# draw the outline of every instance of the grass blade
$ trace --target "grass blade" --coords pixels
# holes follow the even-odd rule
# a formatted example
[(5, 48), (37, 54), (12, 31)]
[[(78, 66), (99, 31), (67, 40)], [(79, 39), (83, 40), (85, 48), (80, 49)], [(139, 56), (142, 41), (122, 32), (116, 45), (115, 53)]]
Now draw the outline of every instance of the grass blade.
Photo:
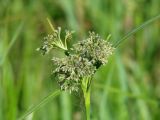
[(119, 43), (121, 43), (135, 33), (144, 28), (144, 27), (157, 20), (160, 19), (160, 15), (158, 15), (154, 17), (145, 22), (141, 25), (129, 32), (123, 37), (119, 40), (112, 46), (117, 47), (121, 44)]
[(60, 94), (60, 90), (56, 90), (56, 91), (51, 93), (42, 100), (41, 101), (40, 103), (32, 107), (25, 112), (18, 120), (22, 120), (26, 117), (33, 112), (37, 110), (41, 107), (47, 103), (53, 98), (54, 98)]
[(0, 66), (3, 64), (11, 48), (17, 39), (22, 30), (23, 26), (24, 26), (24, 22), (21, 22), (14, 35), (10, 43), (9, 44), (8, 48), (7, 49), (4, 54), (5, 55), (1, 58), (0, 62)]

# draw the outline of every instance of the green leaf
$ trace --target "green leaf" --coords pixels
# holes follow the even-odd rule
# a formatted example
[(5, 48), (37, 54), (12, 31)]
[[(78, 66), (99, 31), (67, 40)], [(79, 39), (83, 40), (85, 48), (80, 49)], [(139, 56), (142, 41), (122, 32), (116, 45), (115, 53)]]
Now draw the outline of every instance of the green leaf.
[(42, 100), (41, 99), (40, 103), (32, 107), (25, 112), (22, 116), (18, 118), (18, 120), (22, 120), (35, 111), (36, 111), (41, 107), (46, 104), (51, 100), (60, 94), (60, 90), (57, 90), (51, 93)]
[(158, 15), (154, 17), (145, 22), (141, 25), (129, 32), (123, 37), (121, 39), (115, 42), (117, 43), (113, 44), (113, 45), (115, 48), (119, 46), (121, 43), (132, 35), (134, 34), (145, 27), (151, 23), (152, 23), (157, 20), (160, 19), (160, 15)]

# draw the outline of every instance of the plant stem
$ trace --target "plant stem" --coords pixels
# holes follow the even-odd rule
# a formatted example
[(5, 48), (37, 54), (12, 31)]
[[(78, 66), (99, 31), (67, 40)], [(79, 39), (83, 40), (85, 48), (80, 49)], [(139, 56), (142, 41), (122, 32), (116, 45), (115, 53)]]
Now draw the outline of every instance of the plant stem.
[(85, 93), (84, 94), (85, 102), (86, 112), (87, 120), (90, 120), (90, 89)]
[(82, 81), (81, 87), (83, 92), (85, 105), (86, 111), (86, 116), (87, 120), (90, 120), (90, 90), (91, 92), (90, 87), (91, 77), (85, 77)]

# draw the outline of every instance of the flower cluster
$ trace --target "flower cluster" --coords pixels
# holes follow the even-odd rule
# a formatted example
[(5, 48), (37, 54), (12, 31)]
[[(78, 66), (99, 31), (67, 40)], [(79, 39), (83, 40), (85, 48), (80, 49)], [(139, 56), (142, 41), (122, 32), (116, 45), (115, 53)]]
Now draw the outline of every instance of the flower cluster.
[[(56, 38), (58, 41), (60, 38), (60, 36), (56, 36), (58, 37), (53, 36), (51, 39), (50, 35), (47, 39), (47, 43), (43, 43), (45, 44), (38, 50), (42, 50), (42, 52), (47, 53), (51, 48), (52, 50), (53, 46), (54, 45), (60, 48), (64, 49), (65, 53), (66, 56), (63, 58), (55, 58), (55, 57), (52, 59), (54, 64), (56, 65), (56, 69), (53, 72), (53, 74), (55, 74), (57, 78), (58, 83), (60, 86), (61, 90), (66, 90), (71, 92), (74, 91), (78, 91), (82, 82), (82, 79), (85, 77), (92, 77), (96, 71), (99, 67), (106, 64), (109, 56), (112, 54), (114, 49), (110, 43), (103, 39), (97, 34), (96, 34), (93, 32), (89, 32), (89, 36), (87, 39), (80, 41), (72, 46), (74, 47), (72, 48), (68, 50), (66, 46), (66, 38), (71, 38), (71, 36), (72, 32), (68, 32), (70, 31), (66, 32), (65, 43), (65, 45), (64, 46), (61, 40), (60, 40), (62, 45), (60, 46), (58, 46), (59, 44), (52, 44), (57, 41), (54, 39)], [(70, 50), (70, 54), (68, 51)]]
[(75, 32), (66, 30), (65, 32), (66, 34), (64, 39), (64, 43), (62, 42), (61, 35), (61, 29), (59, 26), (58, 29), (53, 30), (53, 33), (48, 35), (49, 36), (44, 37), (44, 41), (43, 45), (39, 48), (37, 48), (37, 51), (41, 51), (43, 55), (44, 55), (50, 51), (52, 49), (56, 47), (60, 48), (64, 50), (68, 50), (67, 46), (67, 42), (66, 44), (67, 40), (73, 39), (72, 38), (72, 34)]
[(92, 76), (95, 72), (96, 69), (88, 59), (87, 59), (75, 54), (67, 56), (64, 58), (53, 58), (54, 65), (55, 63), (57, 67), (53, 73), (57, 76), (59, 85), (60, 85), (62, 91), (63, 90), (69, 90), (70, 92), (73, 91), (78, 91), (79, 87), (81, 83), (82, 78), (85, 76)]
[(74, 49), (76, 52), (76, 54), (78, 54), (82, 57), (87, 59), (95, 66), (96, 66), (97, 69), (102, 65), (106, 64), (109, 56), (112, 54), (114, 49), (110, 43), (105, 40), (102, 39), (99, 35), (94, 33), (95, 32), (89, 32), (89, 38), (85, 39), (86, 40), (81, 41), (74, 45)]

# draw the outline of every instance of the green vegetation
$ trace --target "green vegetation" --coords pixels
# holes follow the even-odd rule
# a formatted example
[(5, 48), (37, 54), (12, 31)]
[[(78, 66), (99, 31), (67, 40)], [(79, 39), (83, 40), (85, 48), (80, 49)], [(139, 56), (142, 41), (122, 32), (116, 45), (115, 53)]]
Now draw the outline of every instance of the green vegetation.
[[(71, 30), (75, 30), (76, 32), (69, 44), (69, 46), (81, 39), (85, 39), (89, 30), (93, 30), (104, 38), (107, 38), (107, 34), (111, 34), (110, 43), (117, 43), (117, 41), (130, 31), (143, 23), (147, 20), (159, 14), (160, 8), (159, 6), (160, 2), (159, 0), (137, 0), (133, 1), (91, 0), (70, 0), (60, 1), (53, 0), (25, 1), (15, 0), (11, 1), (1, 0), (0, 5), (0, 81), (0, 120), (15, 120), (23, 115), (28, 117), (25, 119), (45, 120), (58, 120), (85, 119), (84, 101), (80, 94), (69, 94), (66, 92), (59, 94), (59, 91), (56, 91), (59, 86), (57, 84), (54, 76), (50, 77), (52, 65), (52, 53), (48, 57), (44, 57), (37, 53), (36, 48), (42, 43), (43, 37), (52, 32), (52, 30), (46, 20), (47, 17), (51, 19), (55, 27), (60, 26)], [(160, 57), (159, 53), (160, 45), (159, 37), (160, 31), (159, 19), (132, 36), (123, 43), (116, 50), (114, 55), (109, 60), (108, 64), (100, 68), (94, 77), (91, 89), (91, 107), (90, 111), (91, 115), (91, 120), (128, 120), (132, 119), (141, 120), (156, 120), (160, 119), (159, 95), (160, 85), (159, 79), (160, 69)], [(59, 56), (63, 56), (63, 52), (57, 49), (54, 49), (53, 54)], [(31, 114), (27, 116), (28, 113), (23, 114), (27, 109)], [(47, 98), (42, 99), (50, 93), (51, 93)]]

